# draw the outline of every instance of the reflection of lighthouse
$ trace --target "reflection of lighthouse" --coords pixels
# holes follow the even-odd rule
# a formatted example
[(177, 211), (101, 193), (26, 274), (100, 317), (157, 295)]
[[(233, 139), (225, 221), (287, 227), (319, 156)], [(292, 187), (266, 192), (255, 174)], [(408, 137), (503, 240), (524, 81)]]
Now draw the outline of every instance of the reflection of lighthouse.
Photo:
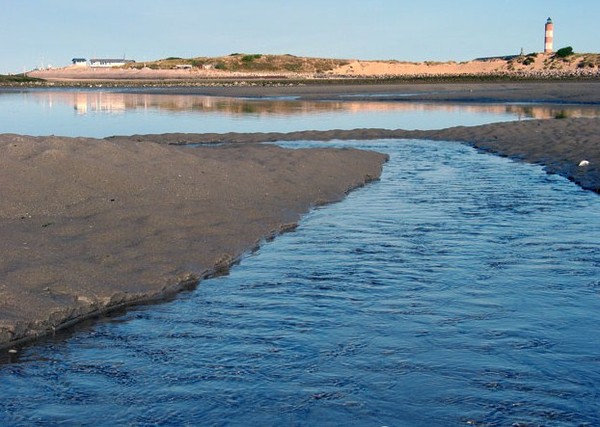
[(545, 36), (544, 53), (552, 53), (553, 51), (553, 23), (551, 19), (552, 18), (548, 18), (546, 23), (545, 26)]

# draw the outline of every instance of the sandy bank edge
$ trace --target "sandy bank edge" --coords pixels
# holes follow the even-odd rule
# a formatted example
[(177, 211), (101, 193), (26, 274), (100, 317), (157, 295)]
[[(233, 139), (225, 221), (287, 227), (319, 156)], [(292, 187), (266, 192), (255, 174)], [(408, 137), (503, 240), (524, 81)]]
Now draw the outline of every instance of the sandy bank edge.
[[(114, 294), (106, 304), (92, 304), (71, 308), (62, 309), (53, 313), (47, 319), (30, 322), (18, 322), (12, 331), (0, 327), (0, 350), (14, 349), (30, 344), (91, 319), (98, 319), (117, 311), (133, 307), (168, 301), (185, 291), (191, 291), (197, 288), (203, 280), (217, 277), (227, 274), (231, 267), (241, 262), (248, 253), (258, 250), (263, 243), (274, 239), (278, 236), (287, 232), (292, 232), (297, 228), (298, 223), (283, 224), (276, 230), (259, 239), (251, 248), (238, 254), (225, 257), (210, 269), (198, 274), (188, 274), (181, 278), (175, 278), (160, 291), (147, 294), (129, 294), (125, 292)], [(348, 193), (377, 180), (375, 178), (356, 187), (347, 189)], [(322, 206), (338, 202), (332, 201), (315, 206)], [(0, 365), (5, 361), (0, 357)]]
[[(204, 143), (212, 144), (226, 142), (242, 144), (261, 142), (304, 140), (318, 140), (421, 139), (461, 141), (480, 150), (515, 159), (542, 165), (548, 173), (559, 174), (585, 188), (600, 194), (600, 119), (551, 119), (500, 123), (469, 127), (458, 127), (439, 130), (420, 131), (377, 129), (335, 130), (327, 131), (305, 131), (285, 133), (172, 134), (156, 135), (140, 135), (129, 137), (111, 137), (106, 140), (117, 142), (121, 140), (155, 142), (168, 145), (180, 145)], [(104, 305), (93, 304), (63, 313), (51, 318), (49, 324), (21, 324), (17, 335), (0, 332), (0, 348), (6, 348), (28, 342), (91, 317), (96, 317), (124, 307), (168, 299), (180, 291), (196, 287), (201, 280), (221, 273), (239, 260), (247, 250), (224, 259), (201, 273), (178, 278), (160, 291), (144, 295), (128, 294), (116, 294)], [(283, 225), (255, 241), (254, 247), (258, 246), (262, 240), (271, 238), (294, 227), (294, 223)], [(585, 159), (591, 163), (585, 167), (580, 167), (579, 162)], [(367, 184), (369, 178), (348, 190)]]
[[(475, 126), (461, 126), (436, 130), (415, 130), (371, 128), (365, 129), (317, 131), (313, 130), (282, 133), (277, 132), (239, 133), (215, 133), (195, 134), (175, 133), (159, 135), (135, 135), (131, 137), (176, 145), (224, 143), (249, 143), (303, 140), (314, 141), (349, 140), (404, 139), (420, 139), (454, 141), (465, 143), (479, 150), (521, 161), (541, 165), (548, 173), (557, 174), (564, 177), (585, 189), (600, 193), (600, 118), (568, 118), (514, 121)], [(578, 165), (583, 160), (587, 160), (590, 165), (583, 167)], [(106, 138), (119, 140), (119, 136)]]
[[(162, 279), (158, 279), (148, 286), (147, 291), (140, 291), (140, 284), (131, 286), (130, 281), (123, 279), (120, 283), (125, 284), (122, 290), (108, 287), (103, 298), (99, 298), (88, 288), (83, 287), (73, 303), (62, 304), (58, 309), (49, 309), (47, 305), (42, 305), (42, 313), (48, 313), (46, 317), (38, 316), (33, 320), (23, 319), (11, 320), (11, 305), (0, 307), (9, 310), (4, 312), (8, 317), (2, 316), (0, 328), (0, 348), (12, 348), (38, 339), (87, 319), (96, 317), (125, 307), (150, 303), (169, 299), (179, 292), (195, 288), (201, 280), (222, 274), (249, 252), (255, 250), (263, 242), (274, 238), (281, 233), (293, 230), (297, 225), (298, 219), (313, 207), (335, 202), (340, 200), (349, 192), (379, 178), (383, 164), (387, 160), (387, 156), (378, 153), (355, 150), (288, 150), (277, 147), (259, 146), (238, 146), (220, 147), (216, 150), (212, 147), (207, 151), (182, 147), (170, 147), (146, 141), (140, 144), (130, 141), (122, 143), (81, 138), (63, 138), (57, 137), (41, 138), (23, 137), (16, 135), (0, 135), (5, 149), (19, 151), (16, 163), (14, 158), (6, 164), (14, 168), (5, 168), (4, 179), (10, 174), (18, 175), (13, 183), (18, 182), (24, 177), (23, 172), (31, 171), (31, 165), (23, 167), (23, 163), (33, 158), (36, 162), (35, 169), (39, 168), (57, 174), (56, 167), (48, 169), (47, 162), (57, 160), (59, 165), (65, 159), (60, 155), (66, 153), (73, 157), (75, 162), (91, 158), (92, 162), (107, 160), (106, 153), (99, 155), (100, 147), (109, 146), (108, 152), (115, 153), (115, 157), (119, 159), (125, 154), (124, 149), (132, 151), (134, 156), (149, 152), (153, 154), (144, 160), (154, 160), (167, 165), (163, 170), (177, 174), (182, 161), (192, 157), (191, 164), (195, 166), (197, 161), (206, 162), (211, 155), (208, 151), (224, 151), (217, 159), (213, 172), (221, 173), (220, 177), (208, 177), (209, 185), (215, 185), (214, 180), (233, 175), (231, 168), (236, 169), (241, 166), (250, 170), (251, 175), (238, 175), (245, 179), (255, 176), (260, 191), (268, 190), (274, 192), (270, 197), (278, 200), (273, 206), (277, 210), (282, 208), (282, 213), (276, 214), (269, 213), (269, 198), (254, 201), (256, 194), (241, 197), (247, 201), (237, 207), (235, 216), (236, 227), (246, 227), (244, 220), (265, 223), (258, 228), (253, 224), (248, 224), (251, 230), (242, 237), (237, 235), (229, 237), (226, 229), (226, 236), (212, 241), (218, 243), (214, 253), (208, 248), (198, 256), (205, 260), (198, 263), (208, 267), (189, 271), (185, 257), (181, 260), (183, 267), (176, 269), (184, 274), (161, 274)], [(291, 166), (289, 174), (305, 176), (309, 173), (308, 188), (302, 185), (293, 195), (278, 201), (283, 192), (289, 192), (290, 186), (298, 187), (298, 181), (293, 181), (288, 185), (273, 187), (273, 183), (287, 176), (281, 170)], [(14, 226), (31, 220), (31, 216), (25, 215), (10, 221), (10, 207), (4, 206), (1, 213), (3, 218), (1, 225), (5, 231)], [(42, 281), (44, 274), (43, 265), (36, 277), (42, 277), (39, 284), (33, 287), (28, 283), (27, 292), (40, 295), (51, 291)], [(45, 214), (37, 215), (45, 221), (41, 226), (44, 233), (54, 227), (52, 219), (59, 223), (64, 215), (62, 210), (58, 216)], [(19, 261), (7, 269), (9, 278), (0, 283), (0, 292), (5, 300), (7, 294), (7, 284), (15, 283), (14, 277), (10, 276), (20, 266)], [(226, 199), (236, 198), (237, 192), (219, 194), (214, 200), (218, 203)], [(174, 154), (173, 149), (177, 152), (186, 151), (185, 155), (170, 163), (165, 154)], [(31, 238), (44, 240), (44, 235), (37, 236), (42, 230), (29, 227), (20, 236), (25, 235), (33, 230), (37, 234)], [(33, 203), (43, 211), (47, 208), (46, 203), (36, 195)], [(340, 165), (326, 172), (319, 173), (323, 166), (339, 162), (331, 160), (340, 160)], [(85, 216), (96, 210), (99, 205), (95, 202), (86, 208)], [(17, 306), (25, 307), (38, 301), (34, 298), (30, 301), (21, 301)], [(22, 194), (17, 191), (12, 197), (13, 201), (19, 201)], [(241, 208), (250, 214), (246, 217), (236, 212)], [(147, 177), (141, 182), (145, 186), (152, 186)], [(6, 260), (7, 256), (3, 256), (4, 268), (11, 262)], [(45, 263), (53, 263), (52, 256), (48, 255)], [(72, 180), (68, 173), (61, 172), (65, 179)], [(112, 222), (105, 220), (100, 223), (110, 227)], [(4, 255), (8, 254), (6, 244), (1, 248)], [(295, 202), (285, 204), (289, 197), (294, 197)], [(21, 240), (17, 240), (11, 245), (16, 249)], [(237, 200), (225, 200), (227, 207)], [(266, 174), (270, 178), (263, 182), (261, 176)], [(28, 265), (29, 270), (38, 269), (35, 265)], [(163, 177), (159, 176), (161, 186), (165, 184)], [(218, 228), (216, 232), (223, 234), (223, 228)], [(214, 217), (215, 211), (209, 209), (209, 213)], [(70, 239), (78, 239), (77, 235), (71, 235)], [(42, 257), (49, 251), (42, 249)], [(109, 199), (113, 207), (115, 199)], [(182, 174), (173, 175), (182, 179)], [(203, 199), (200, 205), (208, 203)], [(45, 191), (50, 187), (41, 186)], [(265, 169), (257, 169), (261, 164)], [(14, 303), (12, 313), (16, 313)], [(130, 214), (125, 208), (126, 217)], [(17, 298), (24, 293), (17, 293)], [(65, 222), (73, 221), (72, 217)], [(92, 191), (94, 197), (97, 190)], [(106, 274), (114, 273), (107, 270)], [(321, 178), (326, 178), (319, 184)], [(248, 200), (253, 200), (248, 206)], [(74, 188), (80, 187), (75, 183)], [(38, 145), (45, 145), (42, 149)], [(83, 156), (78, 153), (84, 151)], [(166, 276), (167, 280), (161, 282)], [(132, 145), (138, 146), (132, 149)], [(213, 234), (212, 228), (209, 234)], [(33, 312), (29, 306), (29, 312)], [(130, 153), (128, 159), (132, 158)]]

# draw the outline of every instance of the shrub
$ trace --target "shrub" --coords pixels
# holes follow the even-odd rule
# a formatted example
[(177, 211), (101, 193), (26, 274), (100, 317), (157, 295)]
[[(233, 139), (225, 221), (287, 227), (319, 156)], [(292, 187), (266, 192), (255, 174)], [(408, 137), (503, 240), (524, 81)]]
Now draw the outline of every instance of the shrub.
[(586, 67), (593, 68), (595, 67), (595, 63), (593, 61), (589, 60), (583, 60), (576, 66), (579, 68), (584, 68)]
[(535, 59), (532, 57), (527, 56), (523, 61), (523, 65), (527, 66), (535, 62)]
[(259, 54), (254, 54), (250, 55), (246, 55), (242, 57), (242, 61), (246, 63), (248, 63), (252, 62), (256, 59), (262, 58), (260, 57), (263, 55)]
[(574, 54), (573, 48), (570, 46), (559, 49), (559, 50), (556, 51), (556, 56), (560, 58), (565, 58), (569, 56)]

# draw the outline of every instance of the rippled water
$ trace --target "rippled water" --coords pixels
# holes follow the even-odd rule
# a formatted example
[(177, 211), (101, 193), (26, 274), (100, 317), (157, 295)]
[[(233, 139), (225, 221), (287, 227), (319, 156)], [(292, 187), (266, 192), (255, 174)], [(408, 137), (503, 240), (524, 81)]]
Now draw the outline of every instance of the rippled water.
[(598, 425), (600, 406), (600, 199), (559, 177), (546, 175), (541, 168), (479, 153), (459, 144), (421, 141), (377, 141), (352, 145), (388, 152), (391, 157), (380, 181), (350, 194), (346, 201), (312, 211), (296, 231), (276, 238), (233, 268), (229, 276), (203, 281), (197, 289), (169, 303), (136, 309), (76, 332), (23, 350), (17, 363), (0, 366), (0, 425), (62, 424), (197, 425), (358, 425), (423, 426)]

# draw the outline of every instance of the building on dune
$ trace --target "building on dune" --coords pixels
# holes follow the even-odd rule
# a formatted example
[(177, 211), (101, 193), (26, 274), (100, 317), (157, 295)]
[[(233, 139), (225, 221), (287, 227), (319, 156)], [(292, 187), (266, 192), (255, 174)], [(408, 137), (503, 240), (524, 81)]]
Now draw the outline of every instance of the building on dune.
[(123, 66), (128, 64), (135, 63), (135, 60), (119, 59), (95, 58), (90, 59), (90, 67), (101, 68), (106, 68)]
[(87, 60), (88, 59), (82, 58), (73, 58), (72, 61), (73, 65), (78, 66), (86, 66), (88, 65)]

